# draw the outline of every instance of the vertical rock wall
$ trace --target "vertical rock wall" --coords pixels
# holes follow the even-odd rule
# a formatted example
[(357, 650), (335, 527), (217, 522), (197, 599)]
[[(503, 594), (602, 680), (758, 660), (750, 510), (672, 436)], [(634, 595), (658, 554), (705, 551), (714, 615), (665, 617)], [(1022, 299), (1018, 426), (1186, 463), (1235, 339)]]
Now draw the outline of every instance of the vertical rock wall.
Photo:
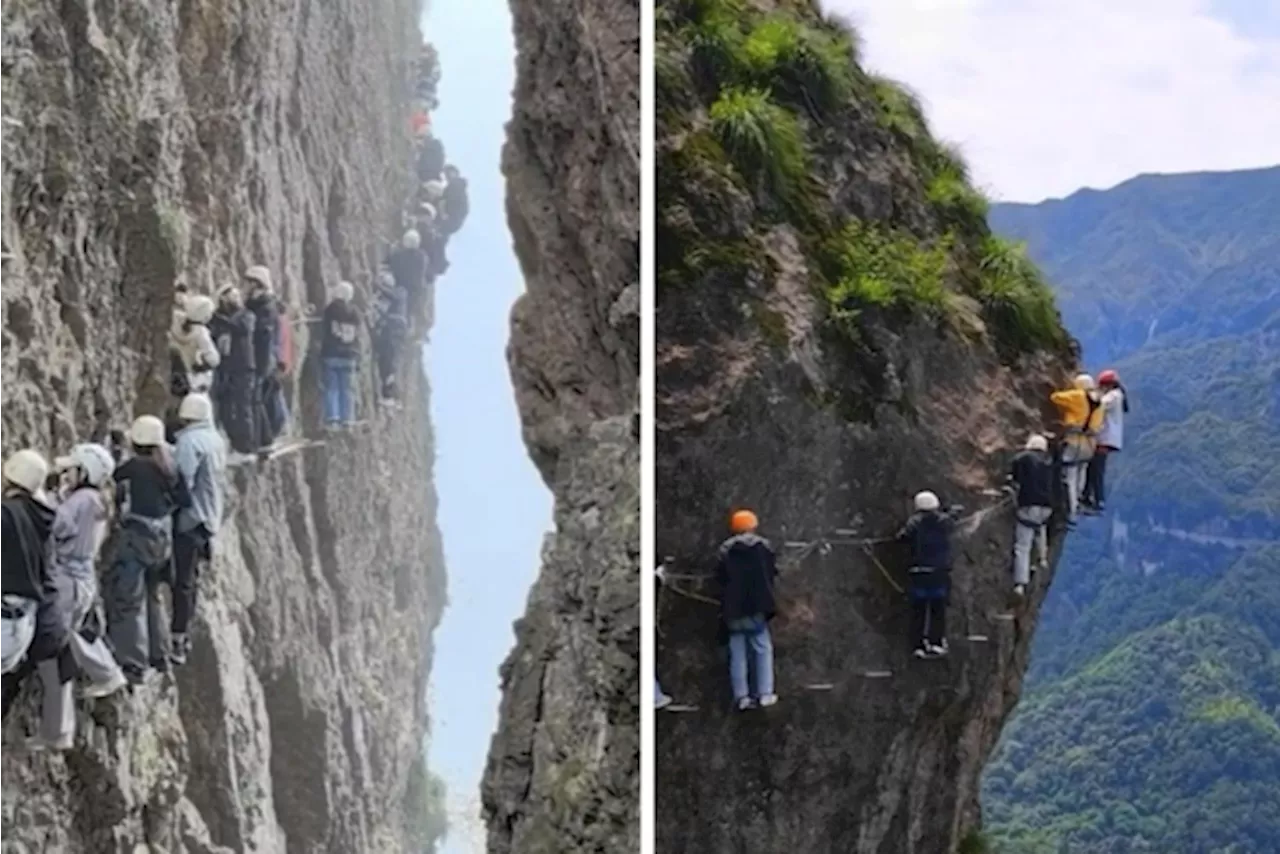
[[(412, 0), (196, 3), (16, 0), (5, 4), (3, 21), (4, 195), (3, 441), (5, 454), (27, 444), (51, 453), (163, 406), (168, 365), (165, 336), (175, 280), (207, 293), (252, 263), (267, 263), (295, 317), (325, 302), (326, 286), (370, 273), (379, 240), (392, 236), (410, 186), (407, 111), (411, 60), (418, 50), (417, 7)], [(443, 559), (436, 527), (427, 392), (413, 347), (405, 348), (406, 408), (390, 416), (376, 410), (370, 360), (361, 374), (359, 405), (370, 429), (230, 476), (228, 513), (202, 593), (192, 659), (180, 673), (120, 697), (81, 706), (77, 747), (63, 757), (24, 755), (20, 739), (32, 728), (33, 688), (4, 728), (4, 852), (394, 852), (403, 851), (406, 783), (426, 726), (424, 689), (430, 662), (430, 636), (444, 605)], [(319, 414), (317, 345), (303, 330), (295, 343), (307, 356), (289, 390), (299, 430), (314, 431)]]
[(517, 645), (503, 668), (503, 702), (482, 791), (491, 852), (639, 851), (639, 604), (637, 568), (639, 546), (638, 359), (639, 325), (639, 3), (626, 0), (583, 3), (512, 0), (519, 71), (505, 157), (509, 223), (528, 289), (513, 312), (509, 359), (529, 451), (556, 499), (556, 531), (546, 539), (542, 569), (517, 628)]

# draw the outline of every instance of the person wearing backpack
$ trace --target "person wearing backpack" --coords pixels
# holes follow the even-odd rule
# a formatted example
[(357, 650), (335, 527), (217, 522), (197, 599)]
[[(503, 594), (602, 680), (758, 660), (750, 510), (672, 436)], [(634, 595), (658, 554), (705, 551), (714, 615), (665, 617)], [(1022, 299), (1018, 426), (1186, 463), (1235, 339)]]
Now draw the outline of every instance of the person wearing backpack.
[(406, 292), (396, 284), (393, 274), (385, 269), (379, 272), (374, 297), (375, 321), (373, 331), (373, 343), (380, 380), (380, 400), (388, 405), (399, 402), (400, 392), (397, 374), (397, 367), (408, 325)]
[(1051, 393), (1051, 401), (1058, 408), (1063, 427), (1062, 463), (1064, 468), (1068, 503), (1068, 526), (1074, 526), (1078, 517), (1086, 480), (1087, 466), (1094, 453), (1096, 435), (1102, 423), (1103, 413), (1093, 377), (1088, 374), (1080, 374), (1074, 379), (1073, 388)]
[[(730, 518), (731, 536), (719, 547), (716, 578), (720, 587), (721, 621), (728, 635), (730, 681), (735, 708), (740, 711), (770, 707), (778, 702), (774, 677), (774, 651), (769, 626), (777, 611), (774, 588), (777, 575), (776, 556), (769, 541), (757, 534), (758, 520), (754, 512), (740, 508)], [(754, 669), (756, 692), (750, 690), (749, 672)]]
[(913, 607), (914, 621), (914, 635), (919, 639), (913, 655), (922, 659), (946, 656), (949, 652), (946, 630), (946, 610), (949, 603), (952, 562), (951, 538), (956, 520), (963, 508), (958, 504), (942, 509), (938, 496), (930, 491), (921, 491), (914, 496), (914, 512), (895, 538), (910, 546), (909, 581), (908, 593)]
[(162, 671), (168, 670), (168, 641), (159, 594), (161, 584), (173, 585), (173, 547), (172, 516), (191, 505), (191, 496), (165, 444), (165, 424), (156, 416), (144, 415), (134, 421), (128, 436), (136, 454), (113, 472), (119, 529), (114, 557), (105, 581), (108, 618), (108, 634), (127, 679), (136, 684), (143, 682), (150, 668)]
[(245, 306), (254, 316), (253, 341), (254, 350), (255, 392), (254, 410), (257, 439), (260, 453), (269, 452), (277, 438), (286, 426), (287, 410), (280, 381), (281, 367), (279, 348), (281, 321), (278, 301), (273, 291), (270, 272), (264, 265), (248, 267), (244, 275), (248, 297)]
[(1101, 397), (1102, 422), (1097, 435), (1095, 452), (1088, 465), (1083, 503), (1093, 513), (1104, 513), (1106, 493), (1105, 480), (1108, 457), (1122, 450), (1124, 437), (1124, 421), (1129, 409), (1129, 401), (1127, 393), (1115, 370), (1103, 370), (1098, 379)]
[(239, 455), (249, 455), (258, 450), (256, 409), (257, 385), (255, 323), (255, 314), (245, 307), (242, 291), (233, 285), (228, 285), (219, 290), (217, 311), (209, 326), (221, 358), (212, 391), (218, 425), (225, 430), (233, 450)]
[(1014, 554), (1014, 594), (1022, 598), (1030, 582), (1032, 546), (1036, 545), (1036, 568), (1043, 569), (1048, 562), (1047, 524), (1052, 515), (1054, 470), (1046, 436), (1034, 434), (1028, 438), (1024, 450), (1014, 458), (1008, 478), (1016, 503), (1016, 520)]

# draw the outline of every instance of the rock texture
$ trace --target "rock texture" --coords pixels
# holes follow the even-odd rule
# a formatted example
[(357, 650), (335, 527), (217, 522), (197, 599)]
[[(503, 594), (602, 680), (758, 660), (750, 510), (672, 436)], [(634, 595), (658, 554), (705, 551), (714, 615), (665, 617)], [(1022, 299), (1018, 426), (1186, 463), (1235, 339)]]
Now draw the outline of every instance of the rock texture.
[[(913, 136), (887, 126), (873, 81), (854, 68), (850, 100), (814, 119), (815, 101), (794, 101), (810, 146), (815, 198), (811, 219), (792, 217), (769, 191), (743, 182), (710, 134), (705, 92), (719, 90), (701, 60), (724, 32), (707, 25), (695, 41), (689, 9), (726, 5), (671, 3), (660, 21), (659, 43), (658, 236), (656, 520), (658, 554), (674, 556), (676, 567), (658, 599), (658, 675), (666, 692), (697, 711), (660, 715), (657, 724), (657, 851), (717, 854), (771, 854), (782, 851), (840, 854), (951, 854), (980, 824), (978, 794), (981, 771), (1018, 696), (1039, 606), (1053, 572), (1038, 576), (1026, 607), (1009, 602), (1012, 511), (984, 491), (1001, 485), (1010, 455), (1042, 422), (1047, 393), (1072, 367), (1069, 352), (999, 353), (985, 313), (963, 295), (986, 227), (980, 216), (949, 225), (928, 196), (921, 152), (935, 152), (922, 124)], [(706, 581), (732, 509), (754, 508), (781, 557), (780, 614), (773, 624), (779, 706), (743, 714), (731, 712), (725, 654), (717, 640), (716, 586)], [(948, 318), (865, 306), (841, 322), (824, 294), (827, 284), (812, 222), (851, 218), (900, 230), (927, 246), (953, 225), (959, 234), (946, 271)], [(911, 658), (910, 608), (902, 592), (906, 556), (897, 545), (819, 547), (818, 540), (891, 536), (906, 519), (914, 492), (927, 488), (980, 513), (958, 536), (950, 621), (951, 658), (923, 663)], [(806, 27), (831, 33), (811, 3), (785, 3)]]
[[(51, 453), (163, 406), (168, 366), (165, 336), (175, 280), (206, 293), (252, 263), (268, 263), (295, 316), (325, 302), (325, 289), (341, 276), (361, 281), (410, 190), (406, 127), (409, 63), (418, 48), (416, 4), (407, 0), (194, 4), (16, 0), (4, 7), (4, 323), (3, 334), (4, 452), (29, 444)], [(77, 746), (62, 759), (23, 754), (20, 738), (31, 729), (35, 689), (5, 725), (3, 851), (266, 853), (406, 851), (404, 791), (426, 727), (425, 690), (432, 632), (444, 605), (443, 560), (436, 526), (426, 384), (406, 347), (407, 405), (401, 414), (370, 414), (371, 430), (230, 475), (229, 508), (211, 570), (203, 580), (192, 660), (177, 676), (91, 706), (82, 701)], [(314, 430), (318, 419), (318, 355), (303, 331), (294, 344), (309, 354), (290, 392), (299, 430)], [(370, 364), (360, 384), (360, 411), (375, 413)]]
[(636, 426), (639, 323), (639, 3), (615, 0), (586, 4), (513, 0), (518, 78), (503, 167), (508, 179), (508, 219), (528, 289), (513, 311), (509, 360), (529, 451), (556, 499), (556, 531), (546, 539), (542, 569), (517, 628), (517, 645), (503, 668), (503, 700), (482, 791), (492, 853), (639, 851), (639, 596), (637, 576), (639, 541), (639, 458)]

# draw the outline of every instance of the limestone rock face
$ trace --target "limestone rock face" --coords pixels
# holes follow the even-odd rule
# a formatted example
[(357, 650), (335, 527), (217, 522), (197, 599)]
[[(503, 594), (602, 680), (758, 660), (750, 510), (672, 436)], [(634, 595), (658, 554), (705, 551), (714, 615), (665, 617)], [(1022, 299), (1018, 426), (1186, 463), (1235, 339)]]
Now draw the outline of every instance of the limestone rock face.
[[(168, 370), (165, 340), (175, 280), (207, 294), (254, 262), (268, 264), (294, 318), (325, 302), (326, 286), (370, 273), (382, 238), (393, 235), (410, 188), (407, 112), (411, 60), (419, 48), (416, 3), (405, 0), (205, 4), (16, 1), (5, 5), (3, 27), (4, 170), (3, 451), (30, 445), (51, 453), (164, 407)], [(228, 477), (228, 510), (202, 590), (190, 663), (177, 674), (108, 700), (81, 703), (76, 749), (62, 757), (23, 754), (38, 691), (28, 689), (4, 730), (4, 852), (264, 852), (407, 852), (405, 788), (426, 727), (425, 689), (433, 631), (445, 603), (443, 559), (436, 524), (426, 387), (411, 346), (405, 351), (405, 408), (394, 415), (377, 411), (370, 359), (357, 380), (366, 430), (257, 466), (237, 468)], [(316, 431), (320, 411), (318, 345), (300, 324), (294, 338), (301, 365), (288, 387), (297, 433)]]
[(546, 539), (543, 566), (517, 630), (517, 646), (503, 667), (503, 699), (482, 793), (492, 852), (639, 851), (638, 627), (639, 459), (636, 422), (639, 327), (639, 3), (618, 0), (586, 4), (513, 0), (518, 78), (503, 167), (508, 179), (508, 219), (528, 289), (513, 311), (509, 360), (529, 452), (556, 498), (556, 531)]

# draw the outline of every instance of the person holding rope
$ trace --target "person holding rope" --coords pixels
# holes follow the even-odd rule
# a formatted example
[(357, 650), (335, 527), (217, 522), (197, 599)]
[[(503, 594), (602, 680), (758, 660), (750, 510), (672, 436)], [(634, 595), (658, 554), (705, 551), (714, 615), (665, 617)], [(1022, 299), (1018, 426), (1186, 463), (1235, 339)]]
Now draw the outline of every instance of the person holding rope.
[(949, 600), (952, 557), (950, 538), (963, 507), (957, 504), (942, 510), (937, 494), (923, 490), (914, 496), (915, 511), (895, 538), (910, 545), (911, 555), (908, 595), (912, 603), (914, 616), (914, 635), (920, 639), (913, 655), (921, 659), (947, 656), (949, 649), (946, 634), (946, 608)]
[[(733, 512), (730, 524), (732, 535), (720, 545), (716, 576), (721, 589), (720, 604), (722, 621), (728, 633), (730, 678), (735, 708), (740, 711), (774, 705), (778, 699), (774, 687), (773, 649), (768, 622), (777, 614), (773, 589), (777, 571), (775, 554), (769, 542), (757, 534), (758, 520), (754, 513), (746, 509)], [(754, 663), (756, 692), (752, 696), (748, 678), (748, 648)]]

